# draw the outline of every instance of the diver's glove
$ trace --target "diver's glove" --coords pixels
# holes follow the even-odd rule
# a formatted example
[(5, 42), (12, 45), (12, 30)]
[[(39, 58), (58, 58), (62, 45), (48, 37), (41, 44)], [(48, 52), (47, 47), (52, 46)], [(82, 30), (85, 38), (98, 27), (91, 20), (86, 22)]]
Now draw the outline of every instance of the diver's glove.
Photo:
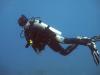
[(25, 46), (25, 48), (28, 48), (30, 45), (27, 43)]
[(94, 61), (96, 64), (97, 66), (99, 63), (99, 59), (100, 55), (98, 51), (99, 50), (94, 50), (92, 53)]

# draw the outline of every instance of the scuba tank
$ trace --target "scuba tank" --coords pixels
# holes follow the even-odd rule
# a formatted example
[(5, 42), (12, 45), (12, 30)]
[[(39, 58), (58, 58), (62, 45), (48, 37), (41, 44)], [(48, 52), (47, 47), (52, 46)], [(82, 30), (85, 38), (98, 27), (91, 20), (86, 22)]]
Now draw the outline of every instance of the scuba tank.
[[(50, 25), (48, 25), (45, 23), (41, 21), (40, 23), (40, 20), (35, 19), (34, 24), (34, 26), (38, 26), (44, 29), (48, 27)], [(50, 26), (49, 28), (51, 31), (58, 35), (61, 35), (62, 33), (62, 32)]]

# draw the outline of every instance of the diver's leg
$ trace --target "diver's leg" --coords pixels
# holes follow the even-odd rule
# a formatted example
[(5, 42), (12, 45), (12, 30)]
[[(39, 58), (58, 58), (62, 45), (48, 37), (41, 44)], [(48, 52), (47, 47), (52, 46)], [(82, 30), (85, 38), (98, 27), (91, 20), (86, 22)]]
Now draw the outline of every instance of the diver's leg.
[(64, 56), (68, 55), (69, 54), (73, 51), (74, 51), (77, 46), (76, 44), (69, 45), (66, 49), (63, 48), (58, 41), (57, 42), (55, 38), (55, 41), (53, 38), (52, 41), (51, 40), (48, 44), (48, 46), (51, 48), (55, 51), (59, 53)]
[(91, 38), (79, 36), (75, 38), (67, 38), (60, 35), (56, 35), (56, 39), (59, 43), (68, 44), (76, 44), (85, 45), (90, 42), (91, 42)]
[(69, 54), (73, 51), (75, 50), (75, 48), (79, 45), (77, 44), (73, 44), (69, 45), (66, 49), (59, 52), (61, 54), (65, 56)]
[(90, 41), (91, 43), (91, 39), (87, 37), (77, 37), (75, 38), (64, 38), (64, 43), (67, 44), (76, 44), (85, 45), (89, 43)]
[(90, 48), (92, 56), (93, 56), (94, 61), (96, 64), (97, 66), (99, 63), (99, 57), (100, 57), (97, 47), (96, 49), (96, 45), (95, 42), (90, 42), (92, 43), (88, 43), (87, 46)]

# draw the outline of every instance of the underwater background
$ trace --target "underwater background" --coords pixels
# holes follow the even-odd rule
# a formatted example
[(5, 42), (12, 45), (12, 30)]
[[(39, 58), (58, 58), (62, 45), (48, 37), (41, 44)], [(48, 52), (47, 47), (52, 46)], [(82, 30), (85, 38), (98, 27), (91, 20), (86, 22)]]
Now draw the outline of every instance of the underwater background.
[[(21, 27), (19, 27), (17, 21), (21, 14), (23, 14), (27, 16), (29, 18), (33, 16), (36, 16), (41, 17), (41, 21), (42, 20), (46, 23), (61, 31), (63, 36), (68, 37), (75, 37), (80, 35), (89, 37), (100, 34), (100, 0), (0, 0), (0, 75), (100, 75), (100, 65), (96, 66), (93, 60), (92, 56), (88, 47), (84, 46), (78, 46), (78, 48), (70, 54), (67, 56), (63, 56), (58, 53), (55, 52), (47, 46), (46, 47), (44, 51), (40, 54), (39, 55), (35, 53), (31, 47), (26, 49), (25, 47), (24, 47), (26, 43), (25, 38), (20, 38)], [(97, 47), (99, 50), (100, 52), (100, 42), (97, 42)]]

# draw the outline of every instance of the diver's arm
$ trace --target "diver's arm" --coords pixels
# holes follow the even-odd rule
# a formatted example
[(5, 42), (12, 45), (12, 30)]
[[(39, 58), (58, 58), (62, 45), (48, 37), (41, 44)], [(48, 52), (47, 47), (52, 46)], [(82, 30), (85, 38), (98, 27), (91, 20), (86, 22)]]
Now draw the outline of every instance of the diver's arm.
[(25, 38), (27, 42), (25, 48), (28, 48), (29, 47), (31, 42), (32, 42), (31, 39), (29, 32), (29, 30), (25, 30), (24, 33)]

